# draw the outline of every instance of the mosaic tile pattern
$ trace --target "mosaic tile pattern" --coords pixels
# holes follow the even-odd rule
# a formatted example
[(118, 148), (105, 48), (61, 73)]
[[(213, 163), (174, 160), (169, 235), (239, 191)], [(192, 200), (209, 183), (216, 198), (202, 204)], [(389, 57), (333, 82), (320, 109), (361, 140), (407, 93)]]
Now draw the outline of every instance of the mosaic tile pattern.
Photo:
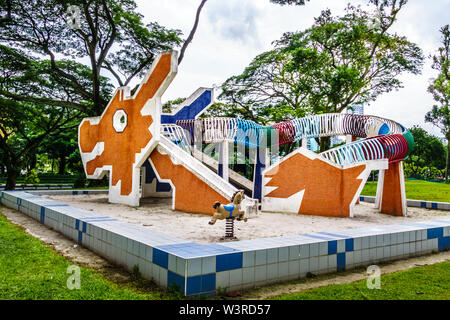
[(130, 270), (137, 265), (143, 277), (153, 280), (162, 287), (176, 286), (186, 296), (213, 295), (220, 289), (232, 291), (303, 277), (309, 272), (317, 274), (337, 272), (357, 267), (450, 249), (450, 219), (443, 219), (373, 227), (294, 235), (275, 238), (256, 239), (216, 244), (198, 244), (105, 216), (98, 215), (93, 212), (78, 209), (22, 191), (0, 192), (0, 203), (6, 206), (20, 211), (54, 229), (109, 260)]

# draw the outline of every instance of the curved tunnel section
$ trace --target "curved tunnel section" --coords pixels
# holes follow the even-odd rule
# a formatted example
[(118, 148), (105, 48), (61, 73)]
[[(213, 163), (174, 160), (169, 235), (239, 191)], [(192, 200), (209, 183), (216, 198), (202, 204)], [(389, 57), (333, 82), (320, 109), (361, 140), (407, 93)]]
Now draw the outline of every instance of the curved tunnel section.
[(187, 139), (193, 144), (194, 129), (197, 125), (201, 127), (202, 141), (209, 143), (227, 141), (253, 148), (258, 147), (265, 141), (270, 144), (271, 140), (269, 136), (276, 132), (278, 139), (275, 144), (280, 145), (301, 141), (303, 139), (348, 135), (363, 139), (337, 147), (321, 153), (324, 158), (339, 164), (346, 164), (364, 161), (382, 159), (388, 159), (389, 163), (394, 163), (405, 159), (410, 153), (414, 146), (414, 140), (411, 133), (406, 128), (394, 121), (376, 116), (332, 113), (328, 114), (314, 115), (281, 122), (268, 127), (264, 127), (252, 121), (234, 118), (207, 118), (191, 120), (177, 120), (177, 125), (184, 129), (191, 138)]

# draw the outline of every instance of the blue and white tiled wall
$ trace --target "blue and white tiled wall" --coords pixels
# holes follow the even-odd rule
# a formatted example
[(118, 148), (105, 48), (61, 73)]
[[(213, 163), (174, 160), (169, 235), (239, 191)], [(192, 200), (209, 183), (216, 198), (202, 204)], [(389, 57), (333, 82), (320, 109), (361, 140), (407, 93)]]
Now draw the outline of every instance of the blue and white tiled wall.
[(331, 232), (326, 232), (213, 244), (198, 244), (115, 219), (78, 209), (25, 192), (0, 192), (0, 202), (4, 205), (21, 211), (58, 231), (109, 260), (130, 270), (137, 264), (144, 278), (152, 279), (162, 287), (177, 286), (183, 294), (190, 296), (201, 295), (213, 295), (220, 289), (232, 291), (303, 277), (309, 272), (317, 274), (336, 272), (370, 264), (450, 249), (450, 219), (379, 226), (361, 229), (350, 229)]

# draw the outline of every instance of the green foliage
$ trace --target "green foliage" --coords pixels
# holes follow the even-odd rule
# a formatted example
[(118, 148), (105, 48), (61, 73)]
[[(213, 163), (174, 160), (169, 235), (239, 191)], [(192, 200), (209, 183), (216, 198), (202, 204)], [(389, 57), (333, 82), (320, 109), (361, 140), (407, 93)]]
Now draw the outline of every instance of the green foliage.
[(433, 179), (444, 176), (445, 170), (439, 170), (438, 168), (431, 166), (417, 166), (416, 164), (412, 163), (405, 163), (404, 170), (406, 176), (428, 180)]
[(265, 123), (289, 119), (306, 115), (334, 112), (339, 112), (356, 103), (367, 103), (373, 101), (380, 95), (402, 87), (398, 76), (405, 72), (416, 74), (421, 72), (423, 57), (421, 49), (415, 44), (410, 42), (404, 37), (388, 32), (405, 2), (373, 1), (374, 10), (370, 12), (364, 11), (360, 7), (348, 6), (345, 15), (338, 17), (332, 16), (330, 10), (325, 10), (316, 18), (313, 26), (303, 31), (286, 33), (276, 42), (273, 50), (258, 55), (240, 75), (229, 78), (222, 86), (222, 92), (219, 98), (223, 103), (222, 108), (225, 113)]
[[(134, 77), (142, 75), (145, 70), (152, 62), (157, 53), (167, 50), (180, 44), (180, 31), (167, 29), (154, 22), (146, 25), (142, 22), (143, 16), (136, 12), (136, 3), (132, 0), (102, 0), (86, 1), (62, 0), (30, 0), (25, 5), (19, 1), (12, 1), (12, 20), (0, 25), (0, 42), (12, 48), (23, 48), (28, 56), (30, 52), (42, 59), (47, 59), (52, 75), (62, 83), (66, 83), (68, 88), (92, 103), (91, 107), (85, 111), (93, 115), (99, 115), (103, 110), (110, 97), (102, 94), (103, 86), (100, 74), (102, 70), (108, 70), (116, 79), (119, 85), (127, 85)], [(87, 82), (82, 81), (60, 66), (58, 57), (64, 57), (68, 63), (83, 59), (90, 61), (88, 69), (91, 76)], [(74, 21), (74, 16), (68, 12), (69, 5), (79, 7), (79, 18), (76, 25), (69, 25), (68, 20)]]
[(25, 184), (37, 184), (41, 181), (40, 180), (35, 170), (31, 170), (29, 174), (26, 177), (24, 181)]
[(432, 57), (433, 63), (432, 68), (439, 72), (438, 76), (433, 81), (428, 88), (428, 92), (432, 94), (437, 104), (433, 105), (432, 110), (427, 113), (424, 120), (431, 123), (441, 129), (441, 131), (447, 140), (447, 158), (445, 175), (447, 182), (450, 182), (448, 178), (449, 177), (450, 157), (450, 113), (449, 105), (450, 97), (450, 61), (449, 57), (450, 53), (450, 32), (449, 25), (442, 27), (440, 31), (442, 35), (442, 42), (443, 46), (438, 49), (438, 54)]
[(84, 173), (80, 173), (79, 175), (78, 173), (76, 180), (74, 182), (74, 188), (85, 188), (87, 179), (86, 180), (86, 175)]
[[(30, 0), (25, 3), (21, 1), (0, 1), (0, 67), (2, 71), (0, 75), (0, 146), (2, 163), (7, 167), (8, 178), (7, 189), (13, 189), (19, 174), (23, 169), (31, 170), (37, 167), (38, 156), (45, 156), (59, 167), (59, 174), (67, 170), (80, 171), (82, 166), (76, 144), (77, 126), (83, 117), (100, 115), (111, 97), (113, 86), (108, 78), (101, 76), (108, 70), (121, 86), (129, 84), (131, 80), (142, 75), (158, 53), (168, 50), (181, 43), (180, 30), (168, 29), (155, 22), (144, 24), (142, 15), (136, 12), (137, 4), (132, 0), (95, 0), (91, 1), (59, 0)], [(79, 20), (68, 10), (71, 5), (79, 8)], [(86, 66), (77, 61), (87, 61)]]
[(446, 162), (446, 153), (445, 148), (441, 140), (429, 134), (423, 129), (417, 126), (415, 126), (409, 129), (413, 136), (415, 144), (414, 148), (407, 159), (405, 161), (405, 174), (409, 177), (428, 179), (437, 176), (443, 176), (444, 174), (442, 170), (445, 168)]
[(162, 112), (165, 113), (170, 113), (174, 111), (174, 107), (175, 109), (179, 104), (183, 103), (186, 99), (187, 98), (178, 98), (176, 99), (167, 101), (167, 102), (162, 105)]

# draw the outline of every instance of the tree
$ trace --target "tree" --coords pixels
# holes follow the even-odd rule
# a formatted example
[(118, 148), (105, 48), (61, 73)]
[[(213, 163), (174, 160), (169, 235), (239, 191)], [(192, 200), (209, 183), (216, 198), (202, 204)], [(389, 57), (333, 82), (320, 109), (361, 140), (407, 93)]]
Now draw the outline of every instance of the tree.
[[(92, 102), (84, 99), (68, 82), (62, 81), (52, 70), (51, 62), (26, 55), (23, 51), (0, 45), (0, 146), (3, 156), (3, 163), (7, 170), (7, 190), (14, 189), (17, 178), (24, 168), (32, 169), (36, 161), (36, 152), (42, 142), (51, 134), (56, 135), (77, 127), (80, 120), (85, 115), (84, 110), (92, 106)], [(79, 63), (63, 60), (54, 63), (58, 68), (72, 77), (82, 86), (88, 88), (90, 83), (91, 75), (89, 68)], [(102, 93), (106, 96), (110, 95), (111, 87), (108, 83), (106, 78), (101, 77)]]
[(27, 155), (34, 153), (37, 147), (51, 132), (55, 134), (65, 131), (69, 127), (74, 127), (74, 121), (78, 122), (79, 114), (71, 109), (64, 107), (57, 108), (46, 106), (39, 106), (7, 100), (0, 98), (0, 130), (0, 148), (3, 153), (3, 160), (7, 170), (7, 177), (6, 190), (13, 190), (21, 170), (26, 167), (28, 159)]
[(421, 177), (421, 172), (424, 167), (433, 167), (439, 170), (444, 169), (446, 161), (445, 155), (446, 153), (445, 148), (441, 140), (434, 136), (429, 134), (428, 132), (418, 126), (415, 126), (409, 129), (413, 136), (415, 144), (414, 148), (409, 157), (405, 160), (405, 164), (408, 164), (409, 171), (410, 175), (417, 178)]
[[(158, 53), (171, 49), (181, 44), (180, 31), (166, 28), (155, 22), (145, 25), (142, 21), (143, 16), (136, 12), (136, 3), (132, 0), (42, 0), (18, 1), (0, 0), (0, 133), (0, 147), (8, 174), (7, 189), (13, 189), (19, 172), (32, 160), (28, 159), (43, 141), (51, 135), (54, 137), (77, 126), (82, 117), (100, 115), (111, 97), (112, 85), (104, 75), (108, 71), (121, 87), (127, 85), (135, 78), (142, 76)], [(207, 0), (203, 0), (198, 10), (194, 29), (182, 49), (183, 54), (195, 33), (201, 9)], [(86, 65), (77, 62), (88, 61)]]
[(433, 69), (438, 71), (439, 73), (436, 79), (434, 79), (428, 88), (428, 92), (432, 94), (437, 104), (433, 105), (432, 110), (425, 115), (425, 121), (431, 123), (441, 129), (442, 132), (447, 141), (447, 159), (445, 169), (445, 177), (447, 184), (449, 181), (450, 143), (450, 112), (449, 108), (450, 94), (450, 62), (449, 58), (450, 52), (450, 35), (449, 24), (440, 29), (442, 36), (442, 42), (443, 46), (438, 49), (438, 53), (432, 57), (433, 62), (432, 67)]
[[(179, 30), (169, 30), (154, 22), (147, 25), (142, 24), (142, 16), (135, 12), (136, 4), (131, 0), (95, 0), (91, 1), (83, 0), (79, 1), (59, 0), (31, 0), (26, 2), (18, 1), (12, 2), (11, 15), (11, 21), (0, 24), (0, 42), (12, 48), (23, 48), (28, 52), (49, 60), (53, 76), (70, 85), (74, 91), (85, 99), (93, 102), (93, 106), (83, 111), (93, 115), (100, 115), (109, 100), (108, 96), (102, 95), (101, 80), (101, 72), (108, 70), (117, 81), (120, 86), (129, 84), (134, 77), (142, 75), (145, 70), (151, 63), (158, 52), (172, 48), (181, 42)], [(91, 72), (90, 86), (87, 87), (78, 79), (58, 66), (58, 56), (73, 60), (88, 59)], [(25, 95), (24, 99), (35, 97)]]
[(77, 127), (75, 127), (71, 130), (67, 130), (56, 135), (52, 134), (46, 137), (43, 141), (42, 146), (40, 152), (42, 154), (47, 154), (49, 159), (51, 159), (53, 163), (57, 159), (58, 170), (58, 174), (62, 175), (65, 174), (67, 165), (73, 154), (78, 150), (77, 131)]
[[(415, 44), (410, 42), (404, 37), (388, 32), (396, 20), (399, 12), (407, 1), (371, 1), (375, 8), (374, 12), (368, 12), (349, 4), (343, 17), (333, 17), (329, 9), (322, 11), (312, 27), (300, 32), (285, 33), (282, 38), (274, 43), (275, 48), (256, 57), (241, 75), (229, 78), (222, 86), (223, 93), (218, 97), (228, 104), (232, 104), (237, 115), (252, 114), (251, 118), (257, 118), (261, 115), (268, 115), (267, 121), (277, 121), (282, 115), (287, 119), (308, 114), (339, 112), (356, 103), (367, 103), (375, 100), (379, 95), (401, 88), (402, 84), (398, 77), (402, 72), (420, 73), (423, 63), (423, 55), (421, 49)], [(329, 137), (321, 140), (321, 152), (328, 148)]]

